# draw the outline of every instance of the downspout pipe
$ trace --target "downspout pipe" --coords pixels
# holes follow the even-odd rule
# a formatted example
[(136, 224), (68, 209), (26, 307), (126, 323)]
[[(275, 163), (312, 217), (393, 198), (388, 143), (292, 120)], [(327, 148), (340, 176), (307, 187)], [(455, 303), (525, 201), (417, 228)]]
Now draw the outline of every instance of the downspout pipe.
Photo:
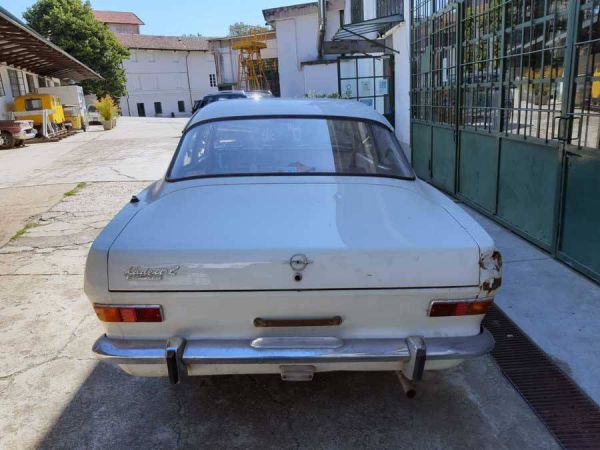
[(319, 24), (318, 47), (318, 55), (320, 60), (323, 56), (323, 46), (326, 29), (326, 24), (327, 20), (326, 15), (326, 6), (327, 0), (318, 0), (318, 14)]
[(190, 50), (188, 50), (186, 54), (186, 59), (185, 57), (186, 65), (186, 70), (188, 89), (190, 101), (190, 112), (192, 109), (194, 104), (192, 96), (192, 92), (191, 87), (189, 70), (188, 59), (190, 55)]

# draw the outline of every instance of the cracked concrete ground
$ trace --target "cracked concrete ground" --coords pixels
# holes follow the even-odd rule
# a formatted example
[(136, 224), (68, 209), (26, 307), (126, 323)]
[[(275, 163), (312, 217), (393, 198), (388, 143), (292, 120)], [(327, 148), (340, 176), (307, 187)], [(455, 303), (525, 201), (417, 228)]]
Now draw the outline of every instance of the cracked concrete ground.
[[(35, 183), (71, 190), (71, 184), (86, 180), (89, 184), (74, 196), (59, 199), (42, 211), (32, 208), (30, 223), (36, 224), (21, 237), (0, 247), (0, 346), (4, 352), (0, 362), (0, 448), (145, 448), (495, 448), (558, 448), (557, 444), (515, 391), (509, 385), (488, 356), (449, 371), (427, 374), (416, 400), (406, 400), (393, 373), (352, 373), (318, 374), (312, 383), (285, 383), (275, 376), (229, 376), (190, 379), (186, 384), (173, 387), (164, 379), (134, 378), (109, 365), (95, 361), (90, 346), (102, 331), (82, 291), (82, 276), (87, 249), (97, 234), (134, 192), (161, 175), (176, 144), (175, 137), (183, 124), (182, 120), (124, 119), (111, 132), (73, 136), (77, 141), (64, 141), (69, 150), (57, 149), (58, 156), (42, 154), (56, 144), (33, 145), (9, 155), (0, 154), (0, 185), (39, 190)], [(4, 168), (7, 158), (21, 168), (18, 175)], [(7, 219), (0, 216), (0, 227)]]

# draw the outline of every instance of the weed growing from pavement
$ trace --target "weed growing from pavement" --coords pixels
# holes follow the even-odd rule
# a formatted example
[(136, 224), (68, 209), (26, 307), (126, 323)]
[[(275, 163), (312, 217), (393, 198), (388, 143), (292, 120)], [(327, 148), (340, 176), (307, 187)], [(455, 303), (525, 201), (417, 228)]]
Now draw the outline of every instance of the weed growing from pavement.
[(30, 229), (42, 226), (42, 224), (36, 223), (29, 223), (19, 230), (10, 238), (10, 242), (14, 241), (18, 239), (22, 236)]
[(70, 197), (75, 195), (81, 190), (87, 186), (87, 183), (85, 182), (81, 182), (77, 184), (76, 187), (69, 191), (64, 194), (63, 197)]

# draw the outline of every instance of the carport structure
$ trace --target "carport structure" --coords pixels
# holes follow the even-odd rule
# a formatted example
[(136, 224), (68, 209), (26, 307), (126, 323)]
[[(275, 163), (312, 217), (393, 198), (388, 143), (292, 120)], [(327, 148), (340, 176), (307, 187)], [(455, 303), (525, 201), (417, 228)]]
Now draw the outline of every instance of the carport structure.
[(44, 76), (77, 81), (86, 80), (98, 80), (103, 79), (100, 75), (81, 62), (50, 42), (23, 23), (0, 6), (0, 61), (8, 65), (27, 70)]
[(496, 220), (590, 277), (600, 280), (600, 0), (462, 0), (411, 0), (411, 119), (412, 161), (418, 175)]

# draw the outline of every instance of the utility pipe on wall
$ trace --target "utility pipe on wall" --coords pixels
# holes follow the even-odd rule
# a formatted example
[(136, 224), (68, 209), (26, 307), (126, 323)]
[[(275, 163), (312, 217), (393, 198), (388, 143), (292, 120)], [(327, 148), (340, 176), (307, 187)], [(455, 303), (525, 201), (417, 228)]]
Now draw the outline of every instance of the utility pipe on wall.
[(319, 0), (318, 3), (319, 30), (318, 41), (318, 52), (319, 60), (323, 55), (323, 46), (326, 29), (327, 18), (326, 17), (326, 6), (327, 0)]

